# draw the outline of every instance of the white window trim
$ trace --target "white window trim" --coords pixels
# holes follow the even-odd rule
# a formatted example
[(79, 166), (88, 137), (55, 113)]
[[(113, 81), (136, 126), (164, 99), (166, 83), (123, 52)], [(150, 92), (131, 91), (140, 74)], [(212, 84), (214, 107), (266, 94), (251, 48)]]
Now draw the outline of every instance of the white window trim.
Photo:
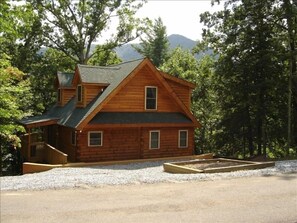
[[(158, 108), (158, 87), (154, 86), (145, 86), (145, 110), (150, 110), (148, 111), (152, 110), (150, 111), (156, 111)], [(154, 109), (147, 109), (147, 89), (150, 88), (155, 88), (156, 90), (156, 108)]]
[[(77, 102), (83, 102), (83, 89), (82, 85), (77, 85)], [(79, 100), (78, 90), (79, 86), (81, 88), (80, 95), (80, 99), (82, 100)]]
[[(188, 134), (188, 130), (179, 130), (178, 135), (178, 148), (188, 148), (188, 139), (189, 135)], [(181, 146), (181, 137), (180, 139), (181, 134), (180, 136), (181, 132), (186, 132), (187, 135), (186, 140), (186, 146)]]
[[(160, 149), (160, 130), (153, 130), (149, 132), (149, 149), (153, 149), (152, 150), (156, 149)], [(154, 133), (157, 132), (158, 134), (158, 147), (156, 148), (152, 148), (151, 141), (151, 137), (153, 132)]]
[[(103, 131), (89, 131), (88, 134), (88, 147), (99, 147), (103, 146)], [(100, 133), (101, 135), (101, 144), (99, 145), (90, 145), (90, 134), (93, 133)]]

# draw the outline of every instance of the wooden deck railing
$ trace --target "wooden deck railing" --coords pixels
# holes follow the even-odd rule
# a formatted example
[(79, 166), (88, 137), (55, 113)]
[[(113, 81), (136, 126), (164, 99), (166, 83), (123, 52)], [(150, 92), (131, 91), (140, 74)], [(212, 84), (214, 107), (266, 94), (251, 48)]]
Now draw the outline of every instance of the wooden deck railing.
[[(22, 155), (25, 159), (26, 160), (30, 162), (44, 163), (51, 164), (66, 164), (68, 155), (62, 152), (50, 145), (44, 142), (44, 140), (41, 133), (30, 133), (30, 137), (28, 133), (24, 134), (21, 138), (22, 144), (21, 151)], [(29, 140), (30, 138), (30, 142), (29, 144)], [(28, 147), (30, 144), (30, 148)]]
[(65, 164), (67, 163), (67, 159), (68, 155), (60, 151), (48, 144), (44, 143), (45, 153), (45, 161), (50, 164)]
[[(41, 133), (30, 133), (30, 137), (29, 136), (29, 133), (28, 133), (26, 134), (25, 134), (20, 137), (21, 139), (21, 152), (23, 157), (27, 160), (31, 159), (32, 158), (32, 154), (30, 152), (31, 148), (27, 147), (30, 145), (30, 147), (33, 147), (42, 144), (44, 141)], [(29, 138), (30, 138), (30, 144), (29, 142)], [(40, 159), (39, 157), (38, 159)]]

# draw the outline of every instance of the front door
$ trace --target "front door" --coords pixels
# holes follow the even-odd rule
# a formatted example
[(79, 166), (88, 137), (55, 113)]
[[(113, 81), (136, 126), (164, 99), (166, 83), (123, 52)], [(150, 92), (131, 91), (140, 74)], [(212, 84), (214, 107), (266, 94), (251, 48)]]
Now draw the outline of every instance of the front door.
[(55, 125), (52, 125), (48, 126), (48, 132), (47, 143), (55, 148), (57, 147), (57, 126)]

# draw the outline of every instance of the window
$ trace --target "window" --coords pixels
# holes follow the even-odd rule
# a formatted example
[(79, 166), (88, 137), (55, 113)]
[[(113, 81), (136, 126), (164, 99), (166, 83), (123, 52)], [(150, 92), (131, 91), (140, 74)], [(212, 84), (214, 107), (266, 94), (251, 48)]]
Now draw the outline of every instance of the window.
[(78, 102), (82, 102), (83, 94), (83, 90), (81, 85), (78, 85), (77, 88), (77, 100)]
[(76, 145), (76, 133), (77, 132), (73, 131), (71, 133), (71, 143), (72, 145)]
[(146, 87), (146, 91), (145, 108), (147, 110), (156, 110), (157, 108), (157, 87)]
[(93, 132), (89, 132), (88, 135), (88, 146), (102, 146), (103, 144), (103, 132), (101, 131), (91, 131)]
[(186, 130), (179, 130), (179, 143), (178, 147), (181, 148), (187, 148), (188, 146), (188, 131)]
[(150, 131), (150, 143), (149, 148), (152, 149), (159, 149), (160, 147), (160, 131)]

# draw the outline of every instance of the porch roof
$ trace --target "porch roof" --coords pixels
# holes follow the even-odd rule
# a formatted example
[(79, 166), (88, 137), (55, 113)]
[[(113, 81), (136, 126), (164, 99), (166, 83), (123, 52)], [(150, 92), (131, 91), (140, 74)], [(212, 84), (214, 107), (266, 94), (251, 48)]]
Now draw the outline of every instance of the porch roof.
[(165, 124), (163, 123), (178, 124), (190, 124), (193, 122), (187, 117), (182, 113), (166, 112), (99, 112), (90, 122), (90, 124), (155, 124), (160, 123)]
[(45, 126), (50, 125), (57, 124), (59, 118), (55, 117), (51, 117), (48, 115), (39, 115), (41, 116), (36, 116), (27, 118), (20, 121), (20, 123), (26, 127), (27, 128), (31, 128)]

